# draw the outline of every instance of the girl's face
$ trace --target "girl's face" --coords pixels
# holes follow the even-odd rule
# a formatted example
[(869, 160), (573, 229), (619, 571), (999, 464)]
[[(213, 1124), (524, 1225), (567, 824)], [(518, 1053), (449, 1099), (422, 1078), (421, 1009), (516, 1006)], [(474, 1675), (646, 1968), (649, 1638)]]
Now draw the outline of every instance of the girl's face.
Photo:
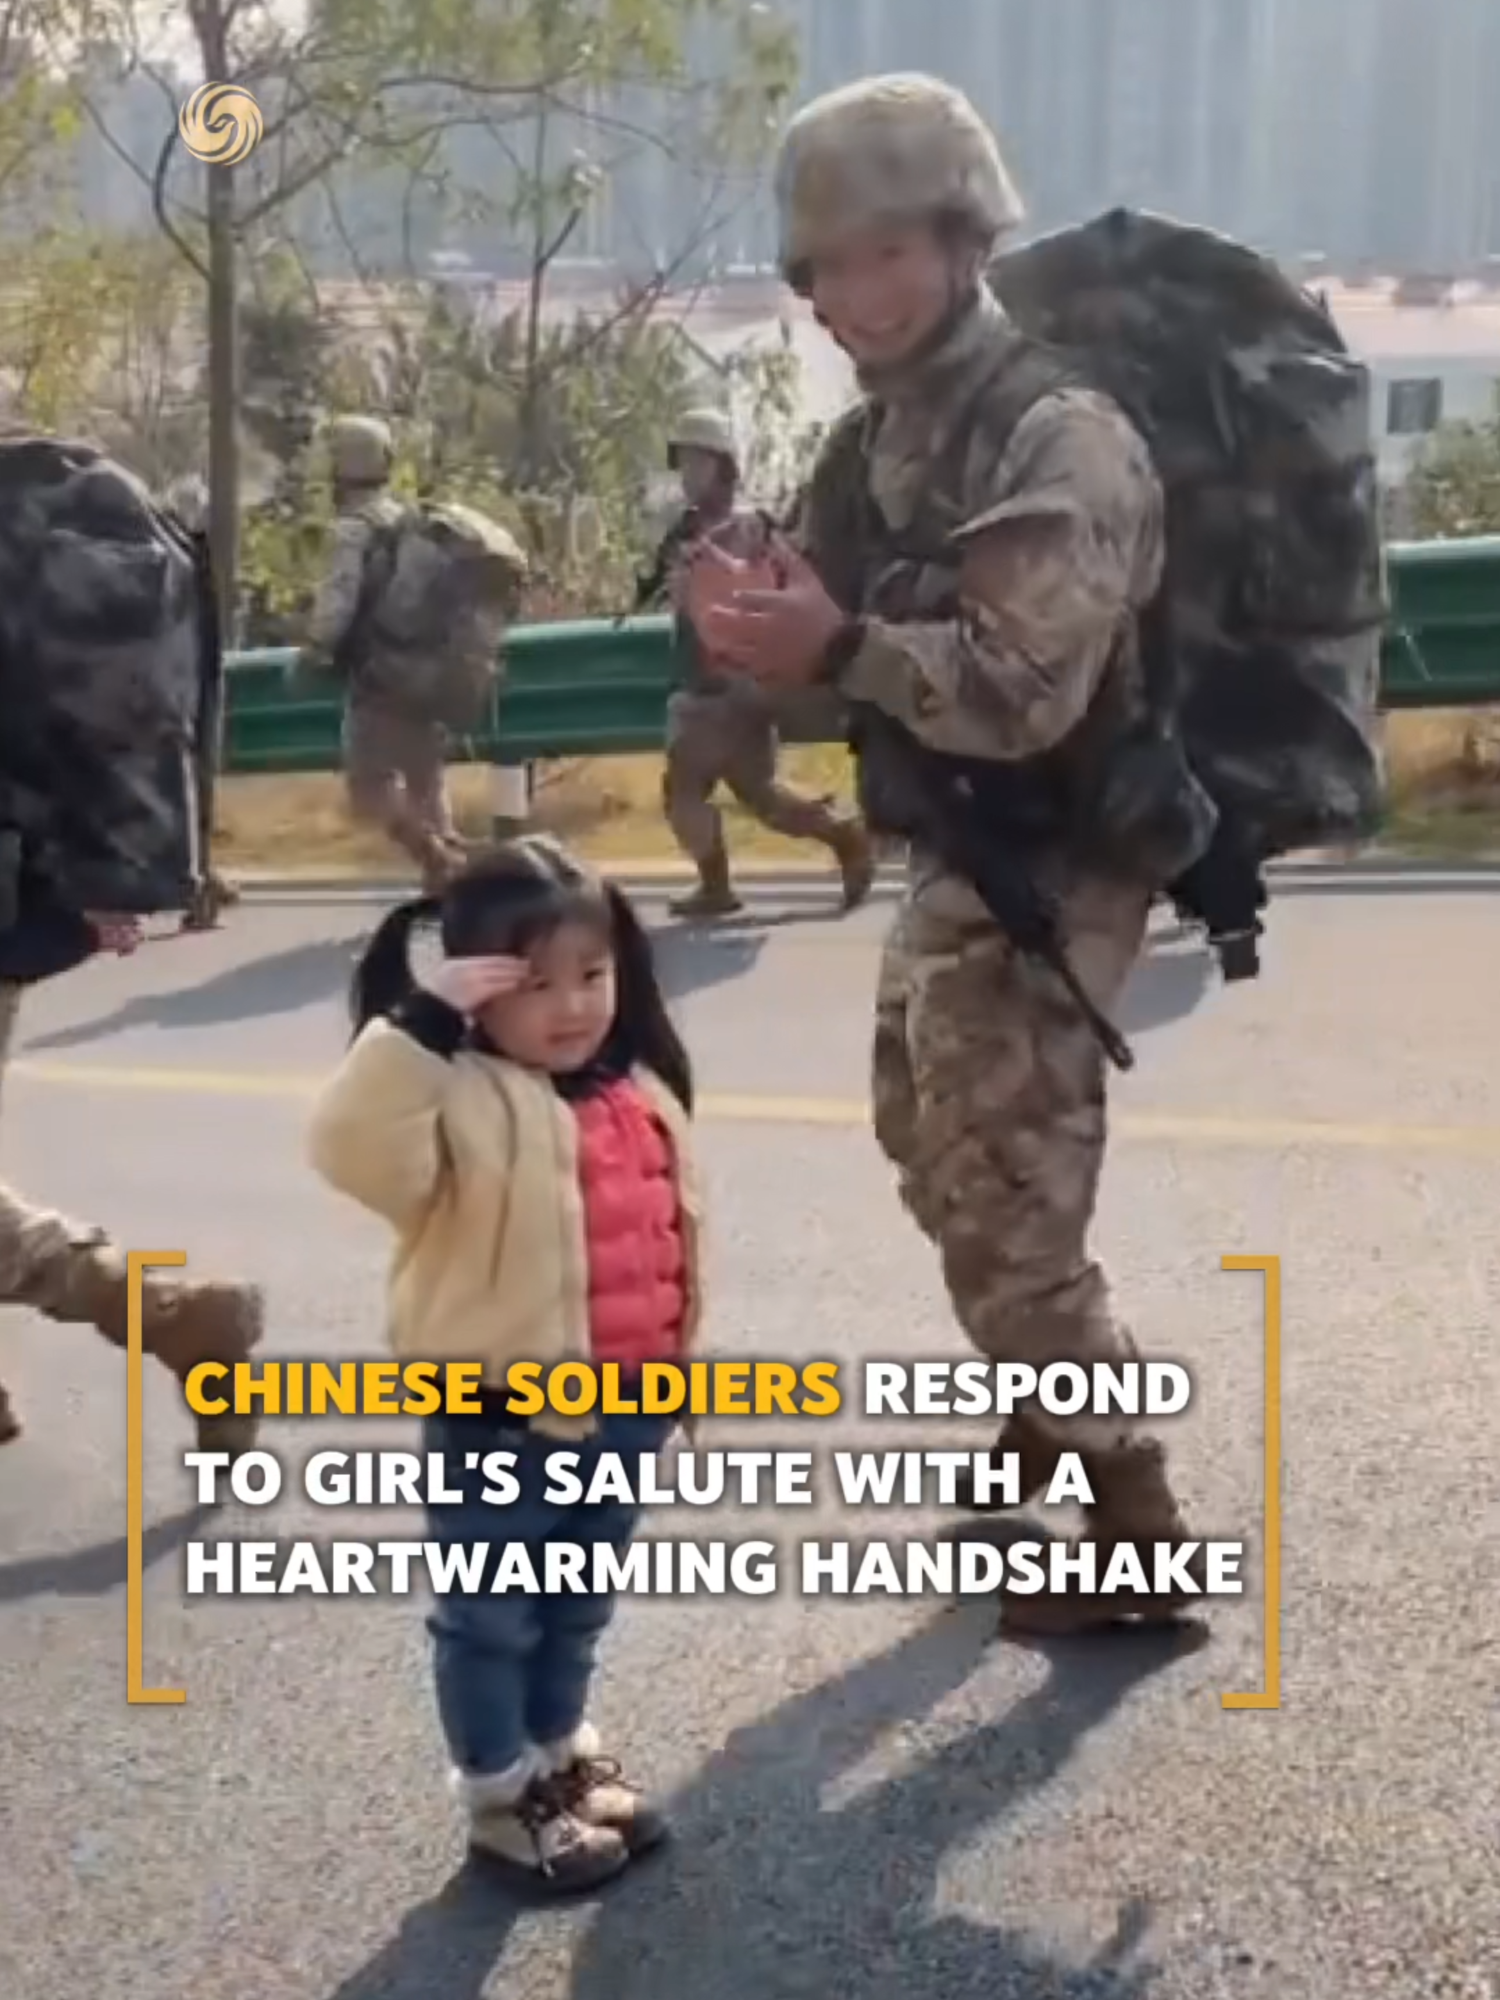
[(613, 956), (607, 936), (587, 924), (565, 923), (536, 944), (525, 956), (529, 973), (518, 989), (487, 1001), (475, 1018), (487, 1037), (503, 1054), (522, 1065), (562, 1074), (581, 1069), (598, 1054), (612, 1026), (616, 1009), (616, 983)]

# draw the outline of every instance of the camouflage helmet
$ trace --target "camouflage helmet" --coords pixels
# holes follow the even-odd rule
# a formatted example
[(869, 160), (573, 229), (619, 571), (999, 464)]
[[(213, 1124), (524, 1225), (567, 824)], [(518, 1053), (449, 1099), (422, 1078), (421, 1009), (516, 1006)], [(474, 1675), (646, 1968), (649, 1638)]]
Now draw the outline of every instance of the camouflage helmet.
[(162, 495), (163, 505), (192, 533), (202, 533), (207, 527), (210, 501), (209, 490), (205, 481), (197, 475), (187, 474), (172, 481)]
[(876, 225), (948, 219), (962, 226), (985, 252), (1023, 220), (1025, 211), (988, 127), (961, 91), (929, 75), (902, 73), (859, 80), (814, 99), (790, 120), (774, 170), (782, 272), (797, 292), (808, 290), (808, 261), (855, 229)]
[(708, 406), (687, 410), (668, 434), (668, 462), (675, 467), (681, 450), (687, 448), (696, 449), (716, 454), (726, 459), (737, 472), (740, 468), (739, 452), (731, 421), (721, 412)]
[(334, 478), (352, 485), (377, 485), (389, 478), (394, 452), (393, 441), (388, 425), (376, 418), (361, 416), (344, 416), (329, 423), (326, 436)]

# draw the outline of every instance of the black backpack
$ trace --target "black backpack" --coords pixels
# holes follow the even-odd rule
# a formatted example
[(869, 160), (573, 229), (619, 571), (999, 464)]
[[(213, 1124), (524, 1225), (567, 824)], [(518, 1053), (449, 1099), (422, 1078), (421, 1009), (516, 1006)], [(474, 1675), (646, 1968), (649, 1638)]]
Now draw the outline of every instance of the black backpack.
[(211, 778), (223, 668), (209, 570), (202, 548), (175, 517), (158, 507), (139, 479), (90, 444), (43, 437), (0, 438), (0, 770), (0, 923), (15, 922), (23, 879), (66, 909), (148, 913), (191, 909), (204, 876), (204, 778)]
[[(1167, 557), (1162, 587), (1135, 632), (1150, 712), (1139, 739), (1100, 756), (1111, 799), (1096, 815), (1114, 855), (1138, 844), (1163, 892), (1216, 939), (1228, 978), (1254, 975), (1265, 862), (1297, 849), (1367, 840), (1379, 827), (1384, 793), (1375, 724), (1386, 593), (1366, 370), (1350, 356), (1329, 315), (1268, 260), (1213, 231), (1121, 209), (1006, 252), (989, 266), (988, 279), (1023, 338), (976, 397), (975, 419), (1006, 435), (1038, 399), (1074, 383), (1108, 392), (1148, 440), (1165, 491)], [(954, 425), (953, 464), (937, 466), (919, 523), (899, 538), (884, 530), (867, 495), (868, 412), (858, 405), (833, 427), (808, 492), (821, 571), (835, 598), (856, 609), (874, 545), (891, 570), (957, 567), (943, 523), (955, 515), (970, 425)], [(985, 790), (1006, 789), (1007, 833), (1024, 833), (1015, 776), (969, 760), (903, 752), (899, 727), (875, 712), (856, 716), (853, 736), (871, 821), (933, 820), (932, 802), (946, 790), (949, 821), (980, 800), (966, 844), (972, 858), (984, 846)], [(1156, 824), (1129, 825), (1134, 771), (1179, 779), (1154, 789), (1181, 802)], [(1038, 824), (1057, 785), (1054, 771), (1037, 771)], [(1174, 852), (1198, 857), (1175, 868), (1164, 861)], [(937, 604), (902, 615), (938, 615)]]
[[(1262, 865), (1298, 849), (1365, 841), (1378, 830), (1385, 801), (1375, 721), (1387, 599), (1367, 370), (1351, 356), (1328, 312), (1265, 257), (1212, 231), (1119, 209), (1007, 252), (990, 265), (989, 282), (1019, 329), (1066, 358), (1124, 409), (1148, 440), (1166, 494), (1167, 566), (1161, 593), (1141, 626), (1143, 665), (1155, 699), (1169, 710), (1191, 769), (1218, 813), (1210, 852), (1167, 891), (1182, 910), (1221, 934), (1238, 934), (1264, 900)], [(1225, 970), (1253, 972), (1253, 941)]]

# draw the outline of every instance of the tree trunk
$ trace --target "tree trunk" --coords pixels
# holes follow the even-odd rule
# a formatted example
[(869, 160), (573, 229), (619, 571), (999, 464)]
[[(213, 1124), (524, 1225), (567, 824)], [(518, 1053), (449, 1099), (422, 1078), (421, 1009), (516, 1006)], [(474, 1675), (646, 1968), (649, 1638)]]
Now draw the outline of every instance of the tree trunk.
[(239, 443), (237, 413), (239, 386), (235, 220), (233, 167), (206, 166), (209, 273), (207, 308), (208, 355), (210, 536), (214, 555), (221, 619), (227, 645), (232, 647), (238, 640), (239, 482)]

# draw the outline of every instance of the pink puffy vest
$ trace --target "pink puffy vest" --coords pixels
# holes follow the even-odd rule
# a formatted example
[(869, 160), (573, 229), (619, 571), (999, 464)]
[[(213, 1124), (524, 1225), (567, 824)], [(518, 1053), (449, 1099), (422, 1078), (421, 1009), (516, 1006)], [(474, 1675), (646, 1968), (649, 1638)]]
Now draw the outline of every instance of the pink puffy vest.
[(620, 1080), (572, 1105), (578, 1131), (579, 1172), (588, 1246), (592, 1347), (595, 1360), (635, 1367), (648, 1360), (671, 1360), (679, 1353), (685, 1303), (683, 1246), (678, 1196), (669, 1142), (646, 1099), (630, 1080)]

